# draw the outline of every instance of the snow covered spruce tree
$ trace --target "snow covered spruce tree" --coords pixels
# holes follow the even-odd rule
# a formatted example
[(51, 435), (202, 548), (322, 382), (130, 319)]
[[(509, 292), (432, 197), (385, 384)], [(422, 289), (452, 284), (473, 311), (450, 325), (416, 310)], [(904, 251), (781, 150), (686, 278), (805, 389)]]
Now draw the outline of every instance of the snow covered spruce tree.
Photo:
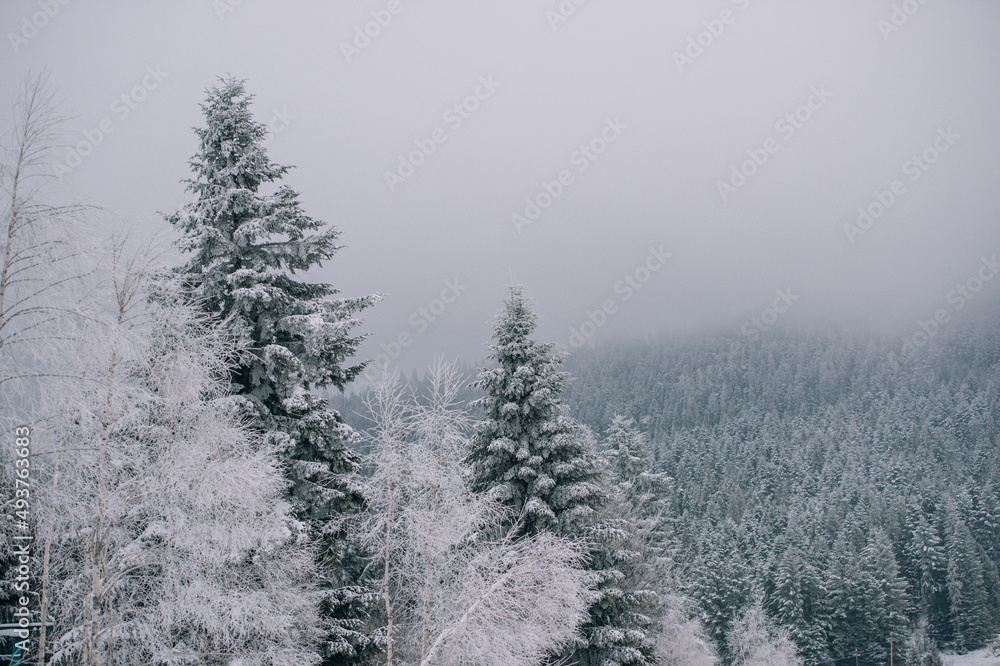
[(714, 527), (706, 523), (701, 526), (700, 542), (688, 574), (688, 591), (700, 608), (700, 619), (707, 634), (724, 658), (728, 655), (726, 638), (732, 627), (738, 612), (749, 603), (747, 581), (752, 580), (753, 572), (747, 556), (748, 547), (746, 531), (729, 518), (720, 525)]
[(273, 665), (319, 663), (314, 555), (284, 498), (285, 481), (274, 447), (247, 429), (228, 395), (228, 359), (233, 357), (232, 341), (192, 308), (175, 303), (152, 306), (147, 302), (142, 261), (124, 256), (119, 244), (112, 253), (109, 290), (96, 290), (87, 324), (72, 341), (73, 362), (67, 366), (45, 417), (34, 429), (39, 462), (36, 510), (43, 514), (45, 559), (43, 610), (55, 618), (55, 633), (47, 637), (54, 664), (110, 665), (189, 664)]
[[(582, 665), (605, 666), (629, 665), (642, 666), (656, 664), (655, 647), (652, 637), (654, 622), (653, 614), (658, 610), (659, 595), (650, 584), (651, 572), (657, 557), (640, 533), (640, 529), (625, 497), (619, 493), (612, 482), (606, 485), (606, 497), (595, 520), (579, 533), (591, 544), (589, 568), (593, 589), (588, 620), (582, 628), (584, 642), (572, 657)], [(586, 428), (581, 428), (584, 441), (593, 443), (593, 437)]]
[(673, 532), (674, 519), (671, 498), (673, 491), (673, 479), (663, 472), (655, 472), (649, 451), (647, 435), (639, 430), (633, 419), (616, 413), (607, 432), (602, 454), (607, 464), (613, 504), (629, 522), (637, 544), (643, 553), (642, 561), (635, 573), (643, 586), (668, 594), (677, 593), (671, 586), (671, 571), (673, 554), (676, 548)]
[(618, 645), (615, 660), (620, 663), (652, 663), (655, 648), (651, 637), (680, 630), (676, 625), (678, 606), (687, 606), (672, 583), (671, 559), (673, 550), (671, 497), (673, 480), (665, 474), (653, 471), (646, 438), (631, 418), (615, 414), (600, 452), (606, 471), (608, 501), (591, 533), (610, 535), (617, 534), (618, 538), (600, 540), (594, 560), (605, 562), (606, 580), (597, 589), (606, 599), (602, 602), (607, 630)]
[(295, 510), (320, 541), (320, 565), (327, 594), (322, 606), (329, 626), (324, 648), (327, 665), (361, 663), (378, 648), (362, 629), (364, 609), (372, 596), (342, 565), (345, 543), (341, 517), (358, 511), (364, 503), (356, 478), (360, 460), (347, 446), (357, 435), (317, 391), (331, 386), (341, 390), (361, 372), (365, 364), (345, 365), (363, 339), (350, 333), (360, 322), (356, 314), (379, 300), (377, 295), (355, 298), (333, 298), (338, 293), (331, 285), (300, 280), (294, 275), (321, 265), (339, 250), (337, 230), (304, 214), (296, 192), (286, 185), (274, 186), (291, 167), (273, 164), (264, 150), (265, 126), (252, 118), (251, 99), (242, 80), (228, 78), (211, 89), (203, 106), (206, 126), (195, 130), (201, 144), (191, 163), (195, 177), (187, 182), (196, 199), (166, 219), (184, 233), (178, 247), (192, 256), (176, 273), (190, 300), (228, 328), (248, 351), (229, 377), (234, 391), (245, 398), (256, 425), (280, 451), (287, 468)]
[(980, 648), (995, 634), (995, 627), (991, 617), (991, 605), (983, 573), (982, 559), (977, 557), (979, 548), (954, 502), (949, 502), (945, 509), (945, 518), (947, 561), (947, 591), (950, 602), (954, 645), (959, 650), (968, 651)]
[(829, 663), (828, 637), (823, 627), (827, 610), (824, 590), (822, 586), (821, 568), (809, 552), (809, 541), (805, 533), (809, 526), (818, 522), (805, 505), (789, 510), (785, 531), (775, 539), (776, 547), (767, 568), (768, 590), (766, 606), (772, 619), (787, 630), (806, 666), (816, 666)]
[(908, 508), (905, 528), (908, 535), (904, 548), (904, 570), (910, 586), (910, 597), (914, 615), (926, 620), (928, 637), (936, 640), (948, 634), (948, 600), (946, 584), (947, 554), (939, 536), (935, 521), (927, 519), (926, 514), (916, 501)]
[(615, 413), (600, 451), (608, 470), (611, 499), (608, 510), (626, 521), (630, 548), (619, 550), (623, 555), (631, 550), (636, 556), (630, 561), (623, 561), (618, 567), (626, 577), (619, 585), (623, 590), (639, 590), (646, 602), (634, 605), (643, 612), (635, 616), (644, 631), (655, 634), (656, 652), (661, 664), (668, 666), (706, 666), (716, 663), (718, 658), (697, 613), (694, 601), (682, 593), (674, 577), (673, 561), (678, 548), (674, 531), (675, 518), (671, 499), (674, 491), (674, 479), (662, 472), (655, 472), (649, 451), (648, 438), (631, 418)]
[(653, 646), (644, 629), (649, 620), (639, 611), (649, 602), (648, 593), (621, 585), (626, 576), (620, 569), (638, 555), (626, 546), (630, 535), (625, 521), (603, 515), (609, 498), (592, 439), (566, 415), (560, 398), (566, 375), (560, 371), (561, 357), (552, 353), (554, 345), (538, 343), (530, 338), (537, 323), (520, 286), (513, 286), (496, 321), (489, 357), (500, 367), (481, 370), (475, 385), (486, 394), (477, 403), (486, 415), (477, 425), (467, 458), (472, 468), (472, 488), (509, 507), (518, 532), (532, 535), (547, 529), (564, 536), (584, 538), (591, 544), (589, 569), (592, 592), (588, 619), (582, 627), (582, 640), (564, 656), (583, 665), (654, 664)]
[[(847, 660), (857, 652), (873, 663), (888, 664), (893, 646), (903, 646), (907, 637), (907, 620), (905, 616), (907, 591), (906, 581), (900, 576), (889, 539), (884, 531), (876, 528), (864, 536), (860, 523), (848, 520), (834, 542), (827, 566), (826, 579), (823, 584), (828, 596), (830, 650), (835, 661)], [(859, 553), (857, 549), (858, 544), (865, 544)]]
[(486, 416), (477, 424), (467, 459), (472, 467), (472, 489), (486, 493), (510, 507), (522, 533), (533, 533), (546, 529), (578, 537), (581, 530), (595, 520), (605, 496), (596, 455), (577, 427), (565, 413), (560, 397), (567, 376), (559, 370), (561, 357), (552, 353), (554, 344), (542, 344), (530, 339), (536, 325), (536, 319), (520, 286), (510, 287), (509, 295), (496, 321), (488, 358), (497, 362), (499, 367), (481, 370), (474, 385), (486, 394), (477, 403)]

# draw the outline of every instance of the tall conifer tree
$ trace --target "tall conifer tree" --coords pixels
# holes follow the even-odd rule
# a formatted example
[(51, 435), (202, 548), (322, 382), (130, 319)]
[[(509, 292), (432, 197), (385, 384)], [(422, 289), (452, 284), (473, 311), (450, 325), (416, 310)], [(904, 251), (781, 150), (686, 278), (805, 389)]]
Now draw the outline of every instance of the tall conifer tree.
[(961, 650), (973, 650), (983, 646), (995, 631), (989, 609), (990, 605), (983, 573), (983, 569), (976, 543), (958, 510), (952, 503), (946, 508), (947, 590), (951, 607), (951, 615), (955, 646)]
[(589, 572), (594, 591), (590, 600), (589, 617), (580, 630), (582, 638), (564, 657), (583, 666), (645, 666), (656, 662), (647, 632), (651, 619), (643, 613), (656, 594), (633, 586), (627, 572), (643, 554), (636, 551), (628, 520), (608, 512), (609, 494), (591, 436), (568, 417), (560, 399), (566, 375), (560, 371), (561, 357), (553, 353), (554, 345), (538, 343), (530, 338), (537, 322), (520, 287), (512, 287), (496, 323), (489, 356), (499, 367), (482, 370), (475, 385), (486, 394), (477, 404), (486, 414), (476, 428), (467, 460), (472, 465), (472, 486), (475, 491), (488, 493), (511, 508), (519, 531), (531, 535), (547, 529), (560, 535), (586, 538), (591, 544)]
[(231, 374), (231, 383), (255, 422), (282, 451), (297, 513), (321, 544), (321, 565), (328, 593), (324, 606), (329, 626), (325, 649), (328, 664), (358, 663), (374, 645), (360, 630), (367, 591), (354, 585), (341, 565), (345, 539), (339, 517), (357, 511), (364, 503), (354, 476), (360, 469), (359, 458), (347, 445), (357, 436), (318, 391), (331, 386), (341, 390), (361, 372), (365, 364), (345, 365), (365, 337), (351, 334), (360, 321), (356, 314), (378, 301), (378, 295), (340, 299), (332, 285), (298, 279), (296, 273), (319, 267), (339, 250), (337, 229), (304, 214), (297, 191), (278, 183), (291, 167), (272, 163), (264, 147), (267, 129), (252, 117), (250, 96), (242, 80), (227, 78), (210, 89), (204, 105), (205, 127), (195, 129), (200, 145), (190, 164), (195, 176), (186, 182), (195, 200), (166, 219), (183, 233), (178, 247), (191, 257), (176, 271), (187, 296), (214, 317), (225, 322), (237, 341), (248, 351)]

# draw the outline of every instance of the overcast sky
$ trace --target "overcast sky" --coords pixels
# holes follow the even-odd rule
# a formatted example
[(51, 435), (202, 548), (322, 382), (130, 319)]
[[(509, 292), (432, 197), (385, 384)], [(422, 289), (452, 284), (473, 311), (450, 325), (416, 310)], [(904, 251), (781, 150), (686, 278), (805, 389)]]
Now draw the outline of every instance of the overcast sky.
[(47, 69), (72, 118), (65, 137), (87, 155), (64, 154), (64, 183), (73, 197), (106, 205), (150, 233), (174, 234), (159, 217), (191, 200), (183, 189), (206, 88), (226, 73), (247, 79), (259, 120), (277, 129), (268, 145), (273, 160), (297, 166), (284, 181), (300, 192), (308, 214), (338, 226), (345, 249), (316, 275), (351, 296), (383, 291), (388, 297), (368, 313), (364, 353), (405, 369), (424, 366), (434, 352), (479, 360), (506, 283), (522, 281), (540, 316), (539, 337), (566, 346), (636, 334), (701, 331), (722, 326), (749, 331), (815, 318), (911, 331), (943, 309), (950, 321), (1000, 293), (990, 258), (1000, 251), (1000, 4), (994, 0), (817, 0), (615, 1), (338, 0), (334, 1), (194, 0), (3, 0), (0, 87), (6, 104), (27, 72)]

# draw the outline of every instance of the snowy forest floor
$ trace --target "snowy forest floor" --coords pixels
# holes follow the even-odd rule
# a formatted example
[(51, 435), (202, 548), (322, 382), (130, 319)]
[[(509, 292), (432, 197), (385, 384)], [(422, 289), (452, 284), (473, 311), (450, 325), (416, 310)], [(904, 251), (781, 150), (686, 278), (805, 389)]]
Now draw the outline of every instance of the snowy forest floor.
[(993, 652), (989, 647), (985, 648), (961, 655), (957, 655), (949, 653), (943, 653), (942, 656), (946, 666), (1000, 666), (1000, 656), (994, 656)]

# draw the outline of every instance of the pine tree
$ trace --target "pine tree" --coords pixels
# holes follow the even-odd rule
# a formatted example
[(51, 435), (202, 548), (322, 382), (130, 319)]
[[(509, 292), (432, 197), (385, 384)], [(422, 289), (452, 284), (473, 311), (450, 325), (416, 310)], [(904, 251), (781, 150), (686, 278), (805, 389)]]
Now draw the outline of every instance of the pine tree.
[(890, 641), (895, 645), (902, 645), (906, 637), (907, 620), (905, 616), (906, 602), (906, 581), (900, 577), (890, 541), (882, 529), (876, 529), (872, 533), (860, 557), (860, 582), (862, 595), (861, 618), (861, 628), (864, 633), (864, 650), (872, 661), (888, 664), (890, 659)]
[(530, 338), (537, 322), (520, 287), (513, 287), (496, 322), (489, 356), (500, 367), (482, 370), (475, 385), (486, 394), (476, 403), (486, 414), (477, 426), (467, 459), (472, 467), (472, 487), (509, 507), (519, 521), (515, 529), (527, 535), (550, 531), (562, 536), (585, 537), (591, 544), (589, 571), (593, 590), (588, 619), (581, 628), (582, 639), (566, 657), (583, 665), (640, 666), (655, 663), (654, 646), (647, 632), (651, 619), (642, 612), (655, 598), (653, 591), (631, 587), (627, 572), (642, 555), (636, 551), (628, 521), (608, 509), (608, 493), (592, 439), (566, 415), (560, 399), (566, 376), (558, 369), (562, 358), (552, 354), (553, 344), (540, 344)]
[(931, 597), (931, 601), (928, 610), (928, 629), (929, 637), (939, 645), (947, 644), (954, 640), (954, 630), (951, 606), (947, 584), (947, 567), (948, 553), (946, 541), (947, 537), (947, 520), (948, 514), (943, 504), (934, 505), (928, 502), (925, 506), (928, 521), (932, 524), (931, 529), (940, 539), (941, 556), (938, 560), (940, 568), (937, 573), (935, 590)]
[(571, 655), (573, 662), (586, 666), (651, 666), (656, 663), (655, 646), (651, 635), (653, 622), (648, 610), (656, 600), (656, 593), (647, 589), (634, 589), (630, 584), (630, 570), (638, 564), (641, 554), (630, 548), (628, 523), (603, 519), (586, 531), (585, 535), (593, 545), (588, 570), (594, 591), (590, 598), (589, 617), (581, 628), (583, 641)]
[(899, 573), (888, 537), (879, 528), (872, 531), (860, 553), (856, 551), (854, 529), (843, 528), (835, 541), (830, 557), (825, 585), (829, 595), (830, 647), (834, 661), (839, 664), (852, 663), (856, 652), (870, 664), (889, 664), (891, 644), (901, 647), (907, 636), (906, 605), (906, 583)]
[(971, 500), (970, 515), (967, 521), (970, 530), (996, 566), (1000, 568), (1000, 493), (994, 483), (989, 482), (981, 488), (975, 486), (970, 489)]
[(967, 526), (975, 542), (983, 572), (984, 582), (989, 600), (987, 604), (993, 626), (1000, 626), (1000, 507), (997, 502), (996, 486), (988, 482), (983, 488), (975, 486), (969, 489), (969, 502), (964, 513)]
[[(672, 479), (665, 474), (652, 471), (645, 434), (639, 431), (632, 419), (617, 414), (613, 419), (600, 452), (608, 471), (609, 499), (602, 523), (609, 534), (618, 533), (618, 538), (606, 539), (600, 559), (605, 562), (608, 580), (601, 589), (606, 598), (605, 624), (610, 634), (618, 639), (618, 651), (629, 654), (612, 657), (619, 663), (651, 663), (655, 651), (651, 637), (660, 621), (660, 616), (670, 613), (666, 603), (676, 591), (671, 581), (672, 533), (673, 518), (670, 503)], [(622, 575), (621, 581), (613, 581), (612, 571)]]
[(795, 642), (806, 665), (824, 664), (829, 661), (823, 604), (825, 593), (822, 589), (817, 569), (813, 564), (807, 550), (809, 546), (803, 527), (804, 517), (797, 512), (792, 512), (785, 532), (776, 542), (769, 606), (770, 614), (777, 624), (788, 629), (790, 638)]
[[(932, 623), (943, 615), (938, 608), (946, 605), (945, 577), (947, 562), (947, 558), (935, 525), (929, 521), (919, 507), (913, 507), (909, 512), (907, 518), (907, 530), (909, 537), (904, 547), (905, 563), (904, 571), (910, 584), (911, 596), (918, 616), (927, 618), (928, 623)], [(929, 635), (939, 636), (944, 632), (943, 628), (928, 627)]]
[(834, 661), (839, 664), (853, 663), (855, 652), (869, 663), (889, 664), (892, 645), (901, 646), (906, 638), (907, 621), (905, 613), (907, 607), (906, 582), (900, 575), (890, 542), (884, 532), (877, 528), (871, 531), (860, 552), (856, 548), (859, 526), (850, 515), (837, 537), (828, 560), (825, 587), (828, 593), (828, 605), (830, 649)]
[(861, 574), (858, 555), (847, 529), (842, 528), (833, 545), (827, 564), (824, 585), (828, 595), (826, 615), (830, 624), (829, 641), (831, 654), (836, 664), (846, 664), (849, 657), (853, 656), (856, 650), (860, 651), (866, 648), (861, 616), (864, 601), (861, 592)]
[(503, 309), (496, 321), (488, 358), (497, 362), (499, 367), (481, 370), (475, 385), (486, 395), (475, 403), (486, 413), (476, 427), (467, 459), (472, 468), (471, 483), (473, 491), (488, 493), (511, 508), (520, 521), (520, 532), (531, 533), (547, 530), (564, 535), (574, 535), (583, 527), (593, 523), (604, 500), (599, 468), (594, 453), (565, 412), (560, 397), (567, 377), (559, 369), (562, 357), (552, 354), (553, 344), (542, 344), (530, 339), (536, 325), (536, 317), (530, 308), (520, 286), (511, 288)]
[(673, 532), (674, 518), (671, 500), (674, 489), (673, 479), (665, 473), (653, 471), (647, 436), (639, 431), (633, 419), (615, 414), (609, 427), (602, 455), (607, 462), (615, 495), (611, 502), (628, 508), (628, 516), (644, 543), (646, 568), (650, 570), (652, 580), (664, 583), (669, 575), (670, 562), (677, 548)]
[(958, 510), (953, 504), (946, 508), (947, 589), (951, 610), (951, 618), (955, 644), (960, 650), (967, 651), (982, 647), (992, 634), (994, 628), (988, 607), (989, 601), (984, 581), (983, 570), (976, 544)]
[[(655, 663), (655, 647), (651, 635), (654, 622), (652, 615), (657, 609), (658, 593), (649, 585), (655, 576), (647, 567), (647, 557), (654, 557), (649, 563), (655, 564), (655, 556), (647, 550), (645, 539), (632, 515), (633, 509), (612, 475), (606, 491), (608, 499), (602, 506), (596, 521), (578, 533), (591, 543), (588, 569), (594, 589), (590, 601), (589, 618), (581, 628), (584, 640), (573, 656), (574, 660), (584, 666), (594, 665), (621, 666), (647, 666)], [(590, 431), (583, 429), (584, 437), (591, 440)]]
[(699, 605), (701, 612), (700, 617), (706, 632), (724, 656), (728, 654), (727, 638), (738, 611), (749, 603), (752, 580), (752, 571), (743, 548), (744, 536), (733, 520), (728, 520), (721, 526), (716, 528), (706, 527), (699, 550), (690, 571), (690, 595)]
[(333, 298), (338, 293), (331, 285), (297, 280), (295, 274), (321, 265), (338, 251), (338, 230), (304, 214), (296, 192), (284, 184), (268, 195), (261, 190), (280, 181), (290, 167), (272, 163), (263, 147), (267, 129), (251, 116), (251, 98), (242, 80), (228, 78), (209, 90), (203, 110), (207, 124), (195, 130), (200, 147), (190, 162), (196, 177), (186, 181), (196, 200), (166, 219), (184, 233), (178, 247), (193, 256), (177, 270), (177, 277), (191, 300), (219, 321), (224, 321), (239, 344), (249, 349), (229, 377), (235, 393), (243, 397), (256, 424), (281, 451), (291, 483), (291, 495), (300, 518), (307, 520), (321, 545), (320, 562), (329, 593), (322, 603), (331, 626), (325, 649), (328, 664), (355, 664), (375, 647), (358, 628), (358, 618), (350, 618), (352, 608), (365, 605), (364, 593), (341, 566), (345, 539), (338, 517), (357, 511), (364, 502), (355, 477), (360, 468), (359, 458), (348, 446), (357, 436), (336, 411), (329, 409), (319, 390), (332, 386), (340, 391), (363, 370), (364, 363), (344, 366), (364, 338), (350, 333), (359, 322), (355, 314), (376, 302), (379, 297)]

